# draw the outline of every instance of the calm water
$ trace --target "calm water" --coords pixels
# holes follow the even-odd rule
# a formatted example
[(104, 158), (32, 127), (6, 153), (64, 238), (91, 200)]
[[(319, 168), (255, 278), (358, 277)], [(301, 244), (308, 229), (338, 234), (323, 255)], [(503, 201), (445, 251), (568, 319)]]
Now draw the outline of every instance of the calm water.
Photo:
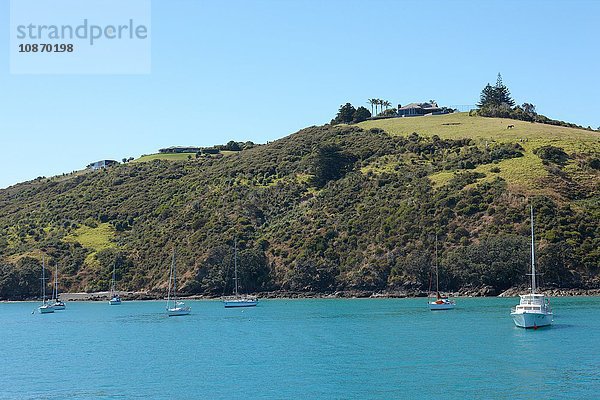
[(31, 314), (34, 303), (0, 303), (0, 399), (320, 399), (483, 398), (487, 399), (542, 398), (598, 398), (600, 391), (600, 298), (575, 298), (553, 299), (555, 326), (534, 331), (515, 328), (508, 314), (516, 299), (459, 299), (457, 310), (431, 313), (422, 299), (304, 300), (264, 300), (254, 309), (226, 309), (217, 301), (191, 301), (193, 315), (169, 318), (161, 314), (165, 307), (163, 302), (125, 302), (119, 307), (103, 303), (72, 302), (67, 304), (67, 310), (47, 315)]

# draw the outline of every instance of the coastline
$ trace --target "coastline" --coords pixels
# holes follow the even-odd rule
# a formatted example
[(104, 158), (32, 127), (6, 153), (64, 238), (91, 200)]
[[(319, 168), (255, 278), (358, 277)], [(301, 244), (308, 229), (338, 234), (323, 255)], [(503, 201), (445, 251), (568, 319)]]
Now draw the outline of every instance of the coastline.
[[(284, 291), (277, 291), (254, 293), (261, 299), (352, 299), (379, 298), (383, 299), (400, 298), (427, 298), (428, 292), (413, 290), (384, 291), (378, 292), (358, 290), (346, 290), (327, 293)], [(497, 295), (491, 288), (485, 288), (446, 293), (452, 297), (457, 298), (488, 297), (518, 297), (518, 295), (528, 293), (528, 288), (511, 288)], [(575, 297), (600, 296), (600, 289), (553, 288), (539, 291), (550, 297)], [(110, 291), (88, 293), (84, 292), (70, 293), (61, 293), (59, 297), (64, 301), (70, 302), (75, 301), (109, 301)], [(117, 291), (124, 301), (149, 301), (166, 300), (166, 295), (162, 293), (139, 291)], [(202, 295), (188, 295), (182, 294), (179, 298), (190, 300), (218, 300), (222, 296)], [(2, 300), (1, 302), (37, 301), (37, 298), (22, 300)]]

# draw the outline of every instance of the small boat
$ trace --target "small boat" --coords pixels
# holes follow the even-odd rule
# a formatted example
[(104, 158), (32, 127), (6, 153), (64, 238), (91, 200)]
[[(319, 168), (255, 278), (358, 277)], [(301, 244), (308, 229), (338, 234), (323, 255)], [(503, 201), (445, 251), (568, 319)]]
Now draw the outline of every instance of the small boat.
[(534, 221), (533, 208), (531, 205), (531, 294), (520, 295), (520, 304), (511, 309), (511, 316), (514, 322), (517, 327), (538, 329), (537, 328), (551, 325), (553, 322), (553, 314), (549, 300), (544, 294), (536, 293), (535, 251), (534, 232)]
[(53, 293), (52, 302), (51, 304), (55, 311), (56, 310), (65, 310), (66, 306), (64, 302), (59, 299), (58, 294), (58, 282), (57, 278), (58, 274), (58, 268), (56, 265), (55, 270)]
[[(455, 301), (450, 299), (447, 297), (440, 295), (439, 288), (439, 281), (438, 260), (437, 237), (436, 235), (435, 248), (435, 262), (436, 284), (436, 300), (431, 301), (428, 295), (428, 306), (431, 311), (442, 310), (449, 310), (454, 309), (456, 305)], [(431, 293), (431, 281), (430, 284), (430, 288), (429, 292)]]
[[(175, 251), (173, 251), (171, 268), (170, 273), (168, 293), (166, 309), (168, 316), (181, 316), (190, 314), (191, 310), (191, 307), (185, 305), (184, 301), (178, 301), (176, 294), (176, 274), (175, 255)], [(171, 281), (173, 289), (172, 291), (173, 297), (171, 300)]]
[(45, 282), (48, 278), (45, 277), (45, 259), (43, 256), (42, 271), (42, 275), (41, 279), (42, 285), (42, 305), (38, 307), (38, 310), (40, 314), (54, 313), (54, 307), (46, 301), (46, 294), (45, 290), (46, 288), (46, 284)]
[(222, 300), (225, 308), (249, 307), (253, 307), (257, 305), (258, 301), (257, 296), (247, 295), (240, 295), (238, 291), (237, 261), (237, 240), (234, 243), (234, 276), (235, 288), (234, 295), (230, 296), (223, 296)]
[(111, 283), (111, 287), (109, 305), (119, 305), (122, 303), (121, 299), (119, 295), (115, 290), (116, 284), (115, 274), (116, 270), (116, 266), (117, 265), (113, 264), (113, 269)]

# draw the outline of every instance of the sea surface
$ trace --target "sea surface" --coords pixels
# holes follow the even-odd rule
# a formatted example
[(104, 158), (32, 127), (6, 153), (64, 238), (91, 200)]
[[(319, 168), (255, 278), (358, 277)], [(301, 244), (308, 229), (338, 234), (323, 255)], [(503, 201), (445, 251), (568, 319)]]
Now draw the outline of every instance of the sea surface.
[(256, 308), (224, 309), (219, 301), (188, 301), (193, 314), (181, 317), (166, 317), (164, 302), (125, 302), (119, 306), (110, 306), (105, 302), (69, 302), (66, 310), (45, 315), (31, 314), (37, 303), (0, 303), (0, 399), (422, 399), (505, 399), (562, 398), (583, 399), (600, 398), (600, 297), (552, 298), (555, 315), (554, 326), (533, 331), (516, 328), (509, 315), (510, 307), (519, 302), (514, 298), (459, 298), (456, 310), (430, 312), (424, 299), (334, 299), (262, 300)]

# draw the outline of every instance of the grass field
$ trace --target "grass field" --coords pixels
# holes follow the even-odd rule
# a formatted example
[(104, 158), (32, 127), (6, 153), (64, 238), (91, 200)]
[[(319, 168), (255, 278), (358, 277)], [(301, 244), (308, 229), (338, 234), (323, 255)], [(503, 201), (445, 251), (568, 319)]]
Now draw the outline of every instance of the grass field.
[[(413, 132), (429, 137), (436, 135), (443, 139), (473, 138), (481, 145), (493, 142), (504, 142), (519, 143), (525, 150), (524, 157), (504, 160), (497, 164), (480, 165), (474, 170), (487, 175), (478, 182), (494, 179), (497, 175), (511, 184), (535, 192), (544, 190), (538, 179), (549, 174), (539, 158), (532, 151), (547, 144), (563, 148), (568, 153), (600, 153), (600, 133), (584, 130), (505, 119), (470, 116), (466, 113), (454, 113), (449, 115), (403, 118), (396, 118), (363, 122), (358, 125), (364, 129), (380, 128), (393, 135), (408, 135)], [(453, 176), (454, 171), (445, 171), (430, 175), (430, 178), (435, 186), (443, 185)], [(381, 164), (364, 170), (390, 170), (394, 165), (389, 165), (389, 160), (383, 160)], [(575, 174), (580, 172), (574, 163), (570, 163), (566, 169)], [(501, 168), (499, 173), (489, 172), (494, 167)], [(513, 129), (507, 129), (507, 125), (514, 125)]]
[(94, 228), (83, 225), (78, 228), (71, 234), (62, 239), (66, 242), (76, 242), (80, 244), (84, 247), (94, 251), (86, 256), (85, 264), (89, 266), (97, 266), (97, 261), (95, 258), (96, 253), (102, 250), (117, 246), (110, 240), (115, 237), (115, 231), (113, 226), (108, 223), (102, 223)]
[(195, 153), (156, 153), (158, 154), (144, 155), (139, 158), (132, 161), (133, 162), (146, 162), (154, 160), (182, 161), (188, 160), (188, 156), (192, 157), (193, 160), (196, 156)]
[(71, 234), (65, 237), (64, 240), (68, 242), (76, 242), (87, 248), (92, 249), (96, 252), (108, 248), (116, 246), (111, 240), (115, 235), (115, 231), (112, 225), (108, 223), (101, 223), (95, 228), (93, 228), (83, 225), (78, 228)]
[[(441, 138), (455, 139), (467, 137), (482, 140), (494, 140), (500, 142), (516, 142), (522, 139), (537, 140), (543, 140), (549, 142), (581, 142), (581, 144), (591, 144), (595, 142), (597, 147), (600, 137), (600, 132), (595, 132), (584, 130), (506, 119), (471, 116), (466, 113), (456, 113), (444, 115), (421, 117), (395, 118), (363, 122), (357, 125), (365, 129), (376, 127), (383, 129), (391, 134), (406, 135), (415, 132), (425, 136), (437, 135)], [(507, 129), (507, 125), (514, 125), (514, 129)]]
[[(146, 162), (154, 160), (183, 161), (188, 160), (188, 156), (195, 160), (196, 156), (196, 153), (156, 153), (158, 154), (144, 155), (139, 158), (132, 161), (133, 162)], [(220, 153), (223, 156), (228, 156), (239, 153), (236, 151), (222, 150)]]

